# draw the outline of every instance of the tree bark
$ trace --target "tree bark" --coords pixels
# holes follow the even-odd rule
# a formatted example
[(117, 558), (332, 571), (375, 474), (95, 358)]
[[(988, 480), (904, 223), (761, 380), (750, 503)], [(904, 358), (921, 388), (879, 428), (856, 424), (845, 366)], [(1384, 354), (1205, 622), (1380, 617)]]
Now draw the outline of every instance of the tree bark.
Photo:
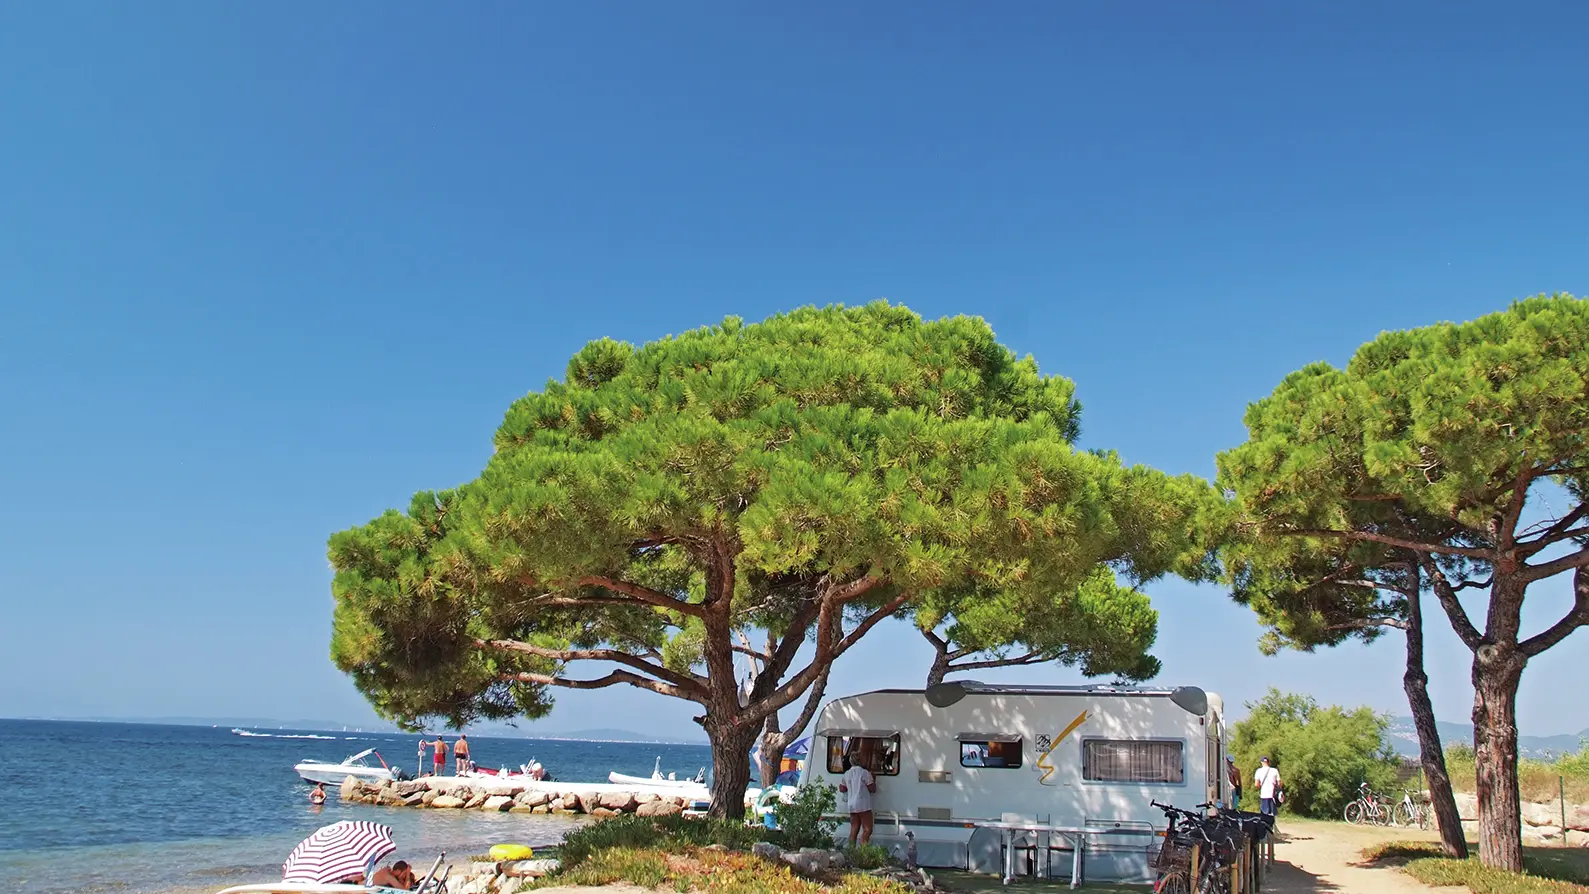
[(745, 812), (744, 797), (750, 781), (751, 769), (751, 751), (759, 731), (759, 725), (736, 725), (731, 717), (725, 721), (716, 721), (708, 714), (705, 725), (712, 748), (713, 771), (709, 816), (721, 819), (742, 819)]
[(933, 661), (929, 669), (925, 684), (928, 688), (942, 683), (949, 669), (950, 662), (948, 656), (948, 643), (929, 630), (922, 630), (922, 634), (934, 647), (935, 653)]
[(760, 745), (756, 754), (757, 769), (763, 788), (771, 786), (776, 779), (787, 743), (783, 739), (777, 711), (773, 711), (764, 721), (760, 739)]
[[(1526, 660), (1511, 643), (1483, 645), (1476, 651), (1472, 677), (1475, 693), (1473, 716), (1477, 773), (1476, 788), (1479, 807), (1479, 857), (1484, 866), (1512, 872), (1522, 872), (1521, 822), (1518, 774), (1518, 733), (1516, 725), (1516, 697)], [(1502, 597), (1500, 593), (1492, 593), (1492, 600)]]
[(1444, 853), (1450, 858), (1465, 859), (1468, 855), (1467, 843), (1444, 758), (1443, 748), (1428, 690), (1428, 679), (1424, 664), (1424, 649), (1420, 597), (1416, 583), (1407, 594), (1406, 659), (1404, 686), (1420, 744), (1420, 758), (1427, 783)]

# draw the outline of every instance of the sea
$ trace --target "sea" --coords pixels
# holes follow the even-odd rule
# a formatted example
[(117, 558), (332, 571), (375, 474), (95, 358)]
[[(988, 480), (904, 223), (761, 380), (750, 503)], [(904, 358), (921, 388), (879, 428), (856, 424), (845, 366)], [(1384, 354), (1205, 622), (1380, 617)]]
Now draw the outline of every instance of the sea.
[[(295, 845), (319, 827), (343, 819), (376, 820), (392, 827), (400, 858), (425, 871), (442, 851), (454, 859), (485, 852), (496, 843), (554, 844), (580, 820), (554, 816), (343, 805), (334, 792), (323, 807), (309, 804), (309, 788), (291, 768), (302, 759), (339, 760), (370, 747), (411, 774), (417, 769), (418, 735), (251, 728), (242, 736), (225, 727), (0, 719), (0, 892), (127, 894), (217, 891), (228, 886), (280, 879), (280, 864)], [(687, 779), (711, 764), (709, 746), (469, 736), (476, 765), (516, 767), (535, 759), (557, 780), (605, 782), (609, 771), (648, 776), (660, 757), (662, 769)]]

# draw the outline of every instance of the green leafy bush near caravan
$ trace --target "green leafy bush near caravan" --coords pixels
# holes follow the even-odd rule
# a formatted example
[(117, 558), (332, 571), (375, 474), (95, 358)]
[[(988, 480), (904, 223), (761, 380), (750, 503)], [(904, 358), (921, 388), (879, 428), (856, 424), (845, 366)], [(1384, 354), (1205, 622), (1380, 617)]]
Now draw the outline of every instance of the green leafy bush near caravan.
[(1251, 782), (1261, 756), (1268, 756), (1280, 772), (1285, 794), (1282, 811), (1319, 818), (1339, 818), (1347, 802), (1356, 797), (1359, 784), (1366, 780), (1375, 790), (1388, 794), (1395, 783), (1399, 761), (1384, 740), (1389, 721), (1364, 706), (1349, 711), (1338, 706), (1322, 707), (1308, 695), (1283, 693), (1272, 687), (1261, 701), (1246, 704), (1250, 715), (1235, 725), (1231, 748), (1244, 777), (1243, 808), (1257, 809), (1257, 794)]

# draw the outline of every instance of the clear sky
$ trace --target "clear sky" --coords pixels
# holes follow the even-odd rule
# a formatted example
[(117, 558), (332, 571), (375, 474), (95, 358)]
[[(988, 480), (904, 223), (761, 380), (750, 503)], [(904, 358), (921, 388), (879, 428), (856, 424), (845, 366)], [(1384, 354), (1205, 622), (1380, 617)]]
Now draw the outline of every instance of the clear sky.
[[(890, 298), (927, 315), (982, 314), (1012, 348), (1079, 383), (1085, 443), (1175, 472), (1212, 473), (1215, 452), (1241, 442), (1243, 407), (1310, 360), (1342, 361), (1380, 330), (1476, 316), (1542, 290), (1589, 294), (1589, 74), (1582, 51), (1589, 6), (1575, 3), (708, 3), (97, 3), (82, 1), (0, 7), (0, 539), (0, 715), (252, 715), (368, 721), (372, 714), (327, 658), (331, 608), (326, 536), (479, 472), (509, 401), (561, 373), (571, 352), (600, 335), (640, 342), (737, 314), (753, 320), (799, 305)], [(1241, 703), (1274, 686), (1401, 712), (1399, 640), (1316, 655), (1259, 656), (1256, 623), (1217, 589), (1155, 583), (1165, 682), (1200, 684)], [(1575, 689), (1589, 635), (1581, 632), (1528, 668), (1519, 712), (1525, 734), (1589, 728), (1589, 702)], [(566, 694), (543, 729), (607, 726), (689, 733), (688, 706), (635, 690)], [(832, 692), (920, 683), (929, 654), (913, 631), (884, 628), (837, 666)], [(1467, 653), (1437, 622), (1429, 662), (1442, 718), (1468, 719)], [(1537, 630), (1567, 606), (1560, 581), (1531, 595), (1526, 620)], [(1068, 671), (1008, 675), (1069, 683)]]

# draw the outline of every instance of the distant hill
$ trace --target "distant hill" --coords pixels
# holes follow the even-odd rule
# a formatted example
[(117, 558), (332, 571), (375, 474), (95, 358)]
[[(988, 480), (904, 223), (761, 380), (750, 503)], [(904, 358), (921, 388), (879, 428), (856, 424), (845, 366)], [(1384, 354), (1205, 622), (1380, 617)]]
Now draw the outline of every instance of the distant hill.
[[(1589, 739), (1589, 728), (1578, 733), (1549, 736), (1519, 736), (1519, 752), (1522, 757), (1544, 760), (1553, 759), (1579, 750), (1582, 740)], [(1398, 753), (1411, 757), (1417, 756), (1419, 751), (1416, 729), (1410, 717), (1392, 717), (1387, 736), (1389, 743)], [(1447, 746), (1460, 743), (1472, 745), (1474, 729), (1471, 724), (1437, 721), (1437, 726), (1443, 744)]]

